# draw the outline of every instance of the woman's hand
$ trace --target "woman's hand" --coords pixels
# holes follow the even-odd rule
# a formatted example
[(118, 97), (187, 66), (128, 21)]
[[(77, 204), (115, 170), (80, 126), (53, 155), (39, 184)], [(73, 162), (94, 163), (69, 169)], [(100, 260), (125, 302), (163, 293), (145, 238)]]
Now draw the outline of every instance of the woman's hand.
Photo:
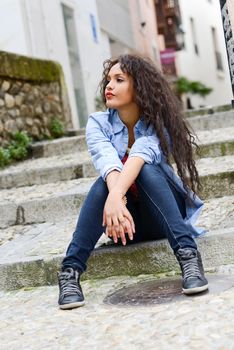
[[(126, 239), (125, 234), (128, 233), (129, 239), (132, 240), (133, 240), (133, 236), (134, 232), (132, 229), (130, 221), (126, 218), (125, 217), (125, 222), (122, 226), (122, 224), (119, 224), (119, 230), (120, 231), (116, 232), (113, 225), (109, 232), (109, 230), (107, 226), (106, 228), (106, 232), (105, 232), (108, 237), (112, 237), (114, 240), (116, 244), (119, 237), (120, 238), (121, 238), (123, 245), (126, 245)], [(115, 239), (115, 234), (117, 237), (117, 239)]]
[(122, 198), (122, 194), (117, 192), (111, 191), (108, 196), (104, 207), (103, 216), (103, 226), (106, 226), (106, 234), (113, 238), (114, 242), (117, 243), (119, 236), (121, 239), (124, 246), (126, 244), (126, 240), (125, 233), (128, 233), (129, 239), (133, 239), (133, 235), (135, 232), (135, 227), (133, 219), (130, 213), (126, 207)]

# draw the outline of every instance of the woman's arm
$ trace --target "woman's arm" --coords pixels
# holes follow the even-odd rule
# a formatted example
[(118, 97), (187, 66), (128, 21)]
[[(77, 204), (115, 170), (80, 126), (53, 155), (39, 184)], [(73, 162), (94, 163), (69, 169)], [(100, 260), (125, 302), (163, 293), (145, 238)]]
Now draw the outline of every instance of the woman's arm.
[(120, 159), (117, 151), (111, 143), (110, 138), (107, 134), (106, 130), (100, 125), (105, 121), (103, 116), (101, 115), (97, 118), (94, 114), (89, 117), (86, 127), (86, 140), (89, 152), (90, 152), (94, 166), (100, 174), (105, 181), (107, 176), (112, 170), (122, 171), (123, 165)]
[(106, 181), (109, 192), (112, 190), (115, 185), (119, 177), (120, 173), (120, 172), (116, 170), (112, 170), (108, 175), (107, 174)]
[[(143, 159), (139, 157), (132, 157), (127, 160), (124, 166), (122, 172), (117, 175), (115, 179), (116, 181), (114, 186), (110, 188), (109, 194), (106, 201), (103, 213), (103, 225), (107, 226), (107, 234), (112, 236), (116, 244), (119, 236), (125, 246), (126, 242), (125, 232), (127, 231), (131, 240), (135, 231), (135, 227), (133, 219), (130, 213), (124, 204), (122, 200), (127, 191), (137, 177), (144, 163)], [(107, 177), (107, 181), (111, 181), (114, 179), (110, 177), (111, 173)]]
[(110, 192), (114, 194), (119, 194), (123, 197), (126, 193), (129, 188), (134, 182), (138, 175), (141, 169), (145, 162), (141, 157), (135, 156), (137, 157), (133, 156), (129, 158), (128, 158), (123, 168), (121, 173), (119, 173), (119, 175), (115, 184), (111, 190)]

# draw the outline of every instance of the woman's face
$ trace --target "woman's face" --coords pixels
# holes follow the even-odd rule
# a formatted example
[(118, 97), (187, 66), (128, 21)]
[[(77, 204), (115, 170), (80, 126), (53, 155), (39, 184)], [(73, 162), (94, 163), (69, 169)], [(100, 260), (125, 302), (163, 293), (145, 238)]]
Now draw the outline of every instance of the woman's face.
[(120, 109), (132, 105), (134, 102), (134, 97), (133, 80), (131, 76), (121, 70), (119, 63), (117, 63), (111, 68), (107, 77), (108, 83), (105, 89), (106, 106), (109, 108)]

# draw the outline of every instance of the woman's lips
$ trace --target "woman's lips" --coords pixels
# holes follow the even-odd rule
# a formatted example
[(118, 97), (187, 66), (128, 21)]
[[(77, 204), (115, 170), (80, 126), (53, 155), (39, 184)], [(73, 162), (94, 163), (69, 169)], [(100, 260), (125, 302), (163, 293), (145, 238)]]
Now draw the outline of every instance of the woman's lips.
[(114, 96), (112, 93), (107, 93), (105, 94), (106, 98), (110, 98)]

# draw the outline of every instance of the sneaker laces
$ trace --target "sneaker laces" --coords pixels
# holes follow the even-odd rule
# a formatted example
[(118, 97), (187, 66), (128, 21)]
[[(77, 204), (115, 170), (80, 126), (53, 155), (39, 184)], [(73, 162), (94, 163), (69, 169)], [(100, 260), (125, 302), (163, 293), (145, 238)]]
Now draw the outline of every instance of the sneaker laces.
[(201, 273), (198, 265), (197, 258), (192, 258), (186, 261), (183, 261), (181, 262), (183, 266), (183, 272), (184, 278), (197, 277), (201, 277)]
[(67, 271), (62, 272), (59, 274), (59, 278), (61, 289), (61, 296), (64, 297), (68, 295), (74, 295), (79, 294), (77, 295), (82, 295), (82, 293), (79, 287), (78, 280), (78, 272), (70, 269), (67, 269)]
[(177, 255), (179, 260), (182, 267), (183, 272), (183, 276), (184, 278), (197, 277), (201, 278), (202, 277), (201, 270), (199, 266), (199, 257), (198, 252), (195, 251), (190, 249), (184, 249), (182, 250), (178, 250)]

